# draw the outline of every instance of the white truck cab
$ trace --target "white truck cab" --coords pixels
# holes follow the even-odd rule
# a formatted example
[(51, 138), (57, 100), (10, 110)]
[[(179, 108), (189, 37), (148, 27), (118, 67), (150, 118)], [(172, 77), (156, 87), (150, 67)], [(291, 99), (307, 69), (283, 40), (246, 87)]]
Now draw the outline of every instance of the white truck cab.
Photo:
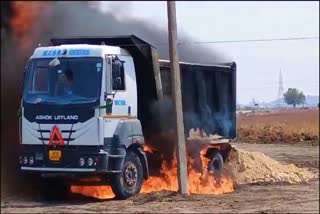
[(126, 198), (140, 191), (143, 179), (148, 179), (148, 167), (145, 153), (143, 151), (144, 139), (140, 122), (137, 118), (137, 90), (135, 68), (132, 56), (125, 50), (120, 47), (106, 45), (78, 44), (64, 44), (60, 45), (36, 48), (27, 65), (25, 71), (24, 87), (22, 103), (21, 132), (22, 153), (20, 159), (22, 171), (38, 172), (48, 180), (56, 182), (56, 177), (72, 176), (78, 176), (90, 174), (110, 174), (111, 182), (115, 195), (121, 198)]

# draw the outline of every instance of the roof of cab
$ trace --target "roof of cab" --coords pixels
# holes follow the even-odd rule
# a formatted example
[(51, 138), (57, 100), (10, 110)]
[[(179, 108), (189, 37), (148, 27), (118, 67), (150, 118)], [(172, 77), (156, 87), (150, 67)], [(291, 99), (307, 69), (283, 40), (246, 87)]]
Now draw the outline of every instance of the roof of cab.
[[(126, 55), (131, 55), (126, 50), (119, 47), (114, 46), (102, 45), (81, 44), (64, 44), (60, 45), (54, 46), (39, 47), (34, 50), (33, 55), (29, 58), (41, 58), (54, 57), (58, 55), (53, 54), (49, 54), (58, 51), (60, 52), (67, 49), (68, 55), (65, 56), (71, 57), (71, 55), (69, 55), (70, 51), (74, 51), (89, 50), (90, 52), (91, 53), (86, 56), (95, 57), (101, 57), (105, 55), (105, 54)], [(49, 52), (47, 56), (43, 53), (45, 52)], [(80, 57), (81, 55), (82, 54), (78, 55)]]
[(134, 35), (126, 35), (124, 36), (91, 37), (75, 37), (53, 38), (50, 40), (53, 46), (39, 48), (35, 49), (33, 56), (31, 58), (43, 57), (47, 57), (52, 56), (51, 51), (49, 56), (44, 56), (43, 53), (46, 50), (52, 50), (56, 48), (67, 49), (79, 49), (83, 48), (90, 49), (93, 54), (90, 54), (90, 56), (101, 56), (104, 54), (113, 54), (128, 55), (137, 54), (137, 51), (147, 56), (148, 56), (148, 47), (155, 49), (152, 45), (139, 38)]

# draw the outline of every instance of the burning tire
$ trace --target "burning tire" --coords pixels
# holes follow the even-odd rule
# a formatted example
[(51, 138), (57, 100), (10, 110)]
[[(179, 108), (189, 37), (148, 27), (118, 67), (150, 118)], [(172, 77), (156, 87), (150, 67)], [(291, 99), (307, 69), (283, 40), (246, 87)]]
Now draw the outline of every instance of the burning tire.
[(42, 184), (43, 196), (45, 200), (65, 200), (69, 196), (70, 190), (70, 185), (60, 179), (51, 178), (49, 178), (42, 180)]
[(224, 161), (222, 156), (220, 152), (218, 151), (214, 151), (210, 156), (210, 162), (208, 164), (208, 171), (211, 175), (212, 174), (217, 178), (219, 178), (222, 174), (224, 165)]
[(111, 188), (117, 199), (125, 199), (136, 194), (140, 192), (142, 186), (143, 178), (143, 170), (142, 165), (139, 158), (136, 154), (132, 152), (128, 152), (125, 158), (124, 164), (122, 168), (122, 172), (112, 175), (111, 180)]

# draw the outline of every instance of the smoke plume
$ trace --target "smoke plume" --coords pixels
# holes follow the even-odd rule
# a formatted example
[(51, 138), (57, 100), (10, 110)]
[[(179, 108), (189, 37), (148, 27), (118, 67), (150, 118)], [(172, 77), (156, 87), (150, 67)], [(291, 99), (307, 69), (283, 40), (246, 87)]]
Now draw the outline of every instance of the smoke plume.
[[(101, 13), (83, 3), (69, 2), (57, 2), (53, 7), (51, 17), (46, 24), (46, 35), (42, 39), (46, 41), (53, 36), (73, 36), (77, 37), (84, 36), (101, 36), (124, 35), (129, 35), (133, 34), (152, 44), (157, 47), (161, 58), (168, 59), (168, 34), (166, 29), (159, 29), (155, 28), (151, 21), (147, 22), (139, 20), (129, 19), (117, 19), (111, 12)], [(211, 50), (203, 47), (185, 46), (184, 45), (179, 47), (179, 56), (180, 60), (184, 61), (202, 63), (207, 63), (220, 62), (224, 60), (222, 57)], [(192, 39), (188, 36), (182, 35), (177, 36), (186, 43), (192, 43)], [(122, 5), (122, 10), (113, 10), (119, 12), (124, 10), (125, 5)]]

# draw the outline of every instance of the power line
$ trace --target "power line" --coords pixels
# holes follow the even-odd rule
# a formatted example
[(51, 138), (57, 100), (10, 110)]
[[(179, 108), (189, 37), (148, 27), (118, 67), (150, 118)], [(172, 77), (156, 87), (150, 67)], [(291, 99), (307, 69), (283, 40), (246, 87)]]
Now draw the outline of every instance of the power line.
[(215, 41), (197, 42), (190, 42), (186, 43), (180, 42), (179, 45), (197, 44), (220, 43), (232, 43), (249, 42), (258, 42), (275, 41), (285, 41), (302, 40), (306, 40), (319, 39), (319, 37), (295, 37), (291, 38), (282, 38), (264, 39), (256, 39), (238, 40), (231, 40), (219, 41)]
[[(314, 37), (316, 36), (312, 37), (303, 37), (281, 38), (263, 39), (255, 39), (237, 40), (229, 40), (207, 41), (193, 42), (187, 41), (189, 42), (178, 42), (178, 46), (185, 45), (204, 44), (208, 44), (227, 43), (240, 43), (247, 42), (245, 43), (254, 42), (262, 42), (281, 41), (309, 40), (319, 39), (319, 37)], [(134, 44), (124, 44), (118, 45), (121, 47), (140, 46), (149, 46), (149, 44), (141, 43), (138, 43)], [(167, 41), (162, 43), (155, 43), (151, 45), (157, 46), (161, 46), (168, 45)]]

